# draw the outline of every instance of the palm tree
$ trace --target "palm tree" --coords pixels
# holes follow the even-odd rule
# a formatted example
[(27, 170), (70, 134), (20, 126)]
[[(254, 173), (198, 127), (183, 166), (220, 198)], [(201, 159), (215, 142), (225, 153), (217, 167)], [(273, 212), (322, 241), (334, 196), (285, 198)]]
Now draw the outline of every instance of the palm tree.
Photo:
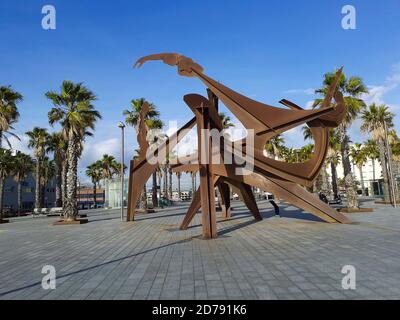
[(373, 176), (373, 180), (375, 183), (376, 179), (375, 160), (379, 159), (379, 157), (380, 155), (378, 146), (376, 140), (370, 139), (369, 139), (365, 142), (364, 147), (364, 149), (367, 155), (367, 157), (371, 159), (372, 160)]
[(276, 160), (282, 156), (282, 150), (284, 147), (285, 140), (284, 139), (282, 135), (278, 134), (269, 140), (268, 141), (265, 145), (265, 149), (268, 155), (271, 156), (272, 156), (272, 158)]
[(97, 198), (96, 200), (97, 195), (96, 194), (97, 186), (100, 181), (102, 177), (102, 162), (99, 160), (86, 167), (88, 168), (86, 170), (86, 175), (90, 178), (93, 185), (93, 196), (94, 208), (96, 208), (96, 204)]
[(29, 138), (28, 147), (34, 149), (34, 155), (36, 159), (36, 167), (35, 171), (36, 175), (35, 196), (35, 208), (40, 209), (42, 202), (42, 195), (40, 185), (40, 178), (42, 163), (44, 157), (46, 152), (46, 149), (49, 138), (49, 134), (45, 128), (34, 127), (32, 131), (25, 132)]
[(63, 137), (61, 132), (57, 132), (50, 135), (48, 141), (47, 152), (53, 152), (53, 159), (56, 166), (56, 204), (55, 202), (56, 207), (62, 207), (63, 198), (62, 195), (63, 183), (65, 179), (63, 179), (63, 169), (65, 162), (65, 149), (66, 143)]
[(12, 173), (13, 166), (13, 158), (10, 150), (5, 150), (7, 149), (0, 148), (0, 223), (4, 222), (3, 221), (3, 211), (4, 189), (4, 182), (7, 177)]
[(12, 172), (14, 179), (17, 183), (17, 191), (18, 211), (18, 215), (20, 215), (22, 208), (22, 182), (27, 178), (28, 174), (32, 172), (34, 168), (35, 163), (31, 156), (28, 155), (21, 152), (18, 152), (14, 159), (13, 168)]
[(196, 179), (197, 171), (190, 171), (189, 173), (191, 177), (191, 186), (192, 196), (193, 198), (195, 191), (196, 193)]
[[(341, 157), (343, 166), (346, 185), (347, 200), (349, 208), (358, 208), (358, 201), (356, 196), (354, 180), (351, 171), (351, 166), (349, 158), (349, 144), (350, 140), (347, 131), (353, 121), (365, 105), (365, 102), (359, 97), (363, 94), (368, 92), (367, 88), (360, 77), (353, 76), (348, 78), (342, 73), (338, 86), (336, 90), (338, 90), (343, 94), (346, 107), (346, 114), (344, 119), (337, 130), (340, 145)], [(325, 96), (327, 94), (329, 86), (332, 84), (336, 76), (336, 72), (329, 72), (324, 75), (323, 86), (321, 89), (317, 89), (315, 93)], [(315, 100), (312, 106), (314, 108), (322, 104), (323, 98)]]
[[(132, 99), (131, 102), (131, 106), (132, 110), (125, 109), (123, 112), (124, 117), (125, 115), (125, 123), (134, 127), (137, 127), (141, 110), (142, 110), (143, 104), (147, 101), (143, 98), (139, 98), (141, 99)], [(149, 103), (149, 110), (145, 118), (145, 121), (146, 125), (150, 125), (154, 120), (159, 120), (158, 118), (160, 114), (159, 113), (156, 109), (156, 108), (155, 104)]]
[(385, 134), (385, 122), (388, 129), (389, 128), (393, 127), (393, 119), (394, 115), (388, 111), (388, 107), (384, 105), (377, 105), (374, 103), (369, 106), (370, 107), (364, 109), (361, 116), (362, 120), (361, 131), (364, 132), (370, 132), (372, 139), (376, 141), (379, 149), (379, 156), (381, 164), (383, 180), (384, 196), (385, 201), (390, 202), (391, 200), (391, 196), (389, 190), (390, 177), (388, 170), (388, 159), (387, 154), (385, 148), (386, 141)]
[(160, 167), (162, 171), (163, 181), (163, 193), (165, 198), (168, 199), (168, 169), (169, 163), (168, 156), (163, 163), (161, 163)]
[(350, 155), (354, 164), (356, 165), (359, 170), (360, 174), (360, 179), (362, 191), (362, 195), (365, 195), (365, 188), (363, 174), (363, 167), (364, 165), (367, 161), (367, 154), (365, 150), (362, 145), (363, 144), (357, 143), (356, 143), (351, 147), (350, 151)]
[[(144, 184), (142, 192), (140, 198), (140, 210), (145, 211), (147, 210), (147, 190), (146, 186), (147, 180)], [(133, 160), (137, 160), (139, 159), (140, 151), (139, 149), (135, 149), (134, 152)], [(136, 204), (135, 205), (136, 207)]]
[[(138, 133), (138, 123), (141, 111), (143, 106), (146, 101), (143, 97), (139, 99), (131, 99), (131, 106), (132, 110), (124, 109), (123, 114), (125, 117), (125, 123), (132, 126), (136, 128), (136, 133)], [(159, 118), (159, 113), (157, 110), (155, 105), (149, 102), (149, 110), (145, 118), (145, 124), (148, 130), (158, 130), (162, 129), (163, 125), (162, 121)], [(158, 207), (157, 186), (157, 174), (155, 171), (152, 176), (152, 199), (153, 207)], [(152, 140), (148, 143), (157, 143), (158, 139), (158, 135), (153, 135)]]
[(223, 129), (227, 129), (235, 126), (232, 122), (230, 117), (228, 116), (223, 112), (219, 112), (219, 115), (222, 123)]
[(181, 172), (177, 172), (175, 173), (177, 178), (178, 199), (179, 201), (181, 198), (181, 177), (182, 173)]
[(46, 207), (45, 199), (44, 198), (46, 186), (47, 186), (51, 179), (55, 177), (56, 173), (56, 166), (54, 160), (50, 160), (46, 155), (43, 159), (41, 168), (40, 177), (39, 176), (41, 190), (42, 198), (42, 206), (40, 207)]
[[(106, 192), (106, 195), (109, 191), (109, 182), (113, 177), (113, 176), (119, 172), (119, 167), (117, 162), (113, 156), (104, 153), (103, 157), (98, 163), (100, 170), (102, 179), (104, 179), (104, 183)], [(108, 196), (106, 196), (106, 197), (107, 201), (106, 199), (105, 207), (109, 207)]]
[[(331, 173), (331, 182), (332, 190), (334, 198), (338, 198), (338, 194), (337, 173), (336, 168), (339, 163), (340, 159), (340, 145), (336, 131), (334, 128), (330, 128), (329, 133), (329, 141), (327, 153), (325, 163), (322, 168), (324, 171), (328, 163), (330, 165)], [(306, 140), (310, 140), (313, 138), (311, 129), (307, 125), (302, 128), (304, 139)], [(327, 187), (329, 184), (327, 175), (325, 171), (322, 172), (324, 183)], [(330, 193), (330, 187), (327, 193)]]
[[(337, 167), (340, 162), (340, 144), (338, 143), (336, 144), (332, 144), (329, 148), (327, 153), (326, 160), (330, 165), (331, 173), (331, 182), (333, 195), (335, 199), (338, 198), (338, 186)], [(335, 140), (331, 138), (330, 140)]]
[(15, 91), (9, 86), (1, 86), (0, 89), (0, 149), (2, 146), (2, 141), (4, 137), (10, 148), (12, 148), (7, 136), (3, 134), (7, 133), (19, 139), (15, 134), (10, 131), (10, 129), (13, 129), (12, 124), (18, 120), (19, 116), (18, 108), (17, 107), (17, 103), (22, 102), (23, 98), (21, 94)]
[(97, 98), (92, 92), (81, 83), (76, 84), (70, 81), (63, 81), (60, 94), (50, 90), (44, 95), (53, 102), (54, 106), (48, 114), (49, 122), (52, 125), (59, 123), (62, 128), (62, 133), (64, 138), (67, 143), (66, 162), (67, 169), (66, 196), (64, 207), (64, 218), (68, 221), (75, 220), (78, 214), (77, 201), (77, 171), (78, 159), (82, 151), (82, 144), (85, 136), (93, 134), (88, 130), (94, 130), (95, 122), (102, 117), (99, 112), (95, 110), (92, 103)]
[(168, 181), (168, 189), (169, 199), (172, 200), (172, 180), (173, 174), (172, 169), (171, 162), (173, 162), (177, 159), (177, 155), (175, 150), (173, 150), (167, 154), (168, 162), (168, 176), (169, 174)]

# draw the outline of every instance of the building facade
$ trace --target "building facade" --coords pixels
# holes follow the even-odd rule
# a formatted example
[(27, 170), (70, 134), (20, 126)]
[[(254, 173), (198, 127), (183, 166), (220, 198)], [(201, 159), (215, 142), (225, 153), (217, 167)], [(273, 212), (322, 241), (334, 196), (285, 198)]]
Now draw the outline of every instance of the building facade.
[[(382, 168), (380, 162), (377, 160), (368, 159), (366, 163), (362, 167), (362, 174), (358, 167), (352, 163), (352, 160), (350, 156), (350, 161), (352, 165), (352, 171), (357, 183), (358, 191), (360, 194), (362, 190), (361, 181), (361, 174), (364, 182), (364, 186), (366, 190), (366, 194), (370, 196), (383, 196), (383, 190), (382, 185), (383, 181), (382, 174)], [(338, 178), (343, 179), (344, 175), (343, 167), (340, 163), (337, 167)], [(330, 174), (329, 169), (327, 174)]]
[[(77, 204), (79, 209), (83, 209), (100, 208), (104, 207), (105, 197), (105, 192), (104, 188), (100, 188), (96, 189), (96, 193), (94, 193), (94, 189), (89, 187), (82, 187), (78, 189), (77, 196)], [(95, 201), (96, 198), (96, 203)]]
[[(5, 181), (4, 186), (3, 209), (4, 214), (12, 214), (18, 211), (18, 185), (16, 181), (12, 177), (8, 177)], [(22, 210), (27, 212), (33, 210), (35, 205), (35, 195), (36, 183), (35, 179), (31, 173), (25, 180), (21, 182), (22, 188)], [(55, 207), (55, 179), (52, 179), (43, 189), (43, 207)]]

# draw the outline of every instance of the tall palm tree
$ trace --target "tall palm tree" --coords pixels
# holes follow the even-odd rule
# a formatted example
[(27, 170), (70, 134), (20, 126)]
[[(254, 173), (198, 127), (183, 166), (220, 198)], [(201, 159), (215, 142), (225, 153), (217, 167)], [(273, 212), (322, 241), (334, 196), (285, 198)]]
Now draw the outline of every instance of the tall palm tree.
[(40, 177), (43, 159), (46, 153), (47, 144), (49, 139), (49, 134), (45, 128), (34, 127), (31, 131), (26, 132), (26, 134), (29, 138), (28, 147), (34, 149), (34, 155), (36, 159), (36, 166), (35, 173), (36, 177), (35, 192), (35, 208), (40, 209), (42, 202), (42, 194), (40, 184)]
[(172, 182), (173, 174), (172, 169), (171, 162), (173, 162), (177, 159), (177, 155), (175, 150), (171, 150), (168, 155), (167, 153), (168, 163), (168, 191), (169, 199), (172, 200), (172, 193), (173, 193), (172, 188), (173, 180)]
[(93, 196), (94, 208), (96, 208), (96, 204), (97, 198), (96, 200), (97, 195), (96, 194), (97, 186), (100, 181), (102, 178), (102, 164), (100, 160), (99, 160), (86, 167), (88, 168), (86, 170), (86, 175), (90, 178), (93, 185)]
[[(109, 182), (113, 177), (114, 175), (118, 174), (119, 170), (118, 162), (115, 160), (114, 156), (109, 155), (104, 153), (103, 157), (98, 163), (100, 170), (102, 179), (104, 179), (105, 190), (106, 194), (106, 199), (108, 198), (107, 194), (109, 191)], [(106, 200), (105, 207), (109, 206), (108, 200)]]
[(2, 141), (4, 137), (11, 149), (11, 147), (8, 137), (3, 134), (7, 133), (19, 139), (15, 134), (9, 131), (13, 129), (12, 124), (18, 120), (19, 116), (18, 107), (17, 109), (17, 104), (23, 100), (23, 96), (19, 93), (15, 91), (9, 86), (0, 86), (0, 149), (2, 146)]
[(329, 138), (328, 150), (327, 152), (326, 161), (330, 164), (331, 174), (331, 180), (333, 195), (335, 199), (338, 198), (338, 188), (337, 167), (340, 162), (341, 159), (340, 154), (341, 146), (337, 132), (336, 128), (331, 128), (329, 132), (330, 133)]
[(78, 159), (82, 151), (82, 143), (86, 136), (92, 134), (90, 130), (94, 130), (96, 121), (101, 118), (100, 113), (96, 110), (92, 104), (96, 99), (94, 93), (80, 83), (76, 84), (70, 81), (63, 81), (60, 94), (51, 90), (45, 94), (47, 98), (51, 100), (54, 106), (48, 113), (49, 122), (52, 126), (57, 123), (61, 125), (63, 137), (67, 143), (66, 161), (67, 168), (66, 197), (64, 207), (64, 219), (68, 221), (75, 220), (78, 214), (77, 201), (77, 171)]
[(168, 171), (169, 163), (168, 156), (163, 163), (161, 163), (160, 167), (161, 167), (163, 179), (163, 193), (165, 198), (167, 199), (169, 198), (168, 193)]
[(31, 156), (23, 153), (19, 151), (14, 158), (13, 168), (12, 172), (14, 179), (17, 183), (17, 189), (18, 215), (20, 215), (22, 208), (22, 182), (27, 178), (28, 174), (34, 170), (34, 165), (35, 163)]
[(195, 191), (196, 193), (196, 179), (197, 171), (190, 171), (189, 173), (191, 177), (191, 186), (192, 196), (193, 198)]
[(279, 134), (270, 139), (265, 145), (265, 149), (268, 155), (272, 157), (272, 158), (276, 160), (282, 156), (281, 152), (284, 146), (285, 141), (282, 135)]
[(62, 203), (63, 199), (62, 194), (62, 186), (65, 179), (63, 179), (63, 167), (65, 163), (65, 154), (66, 156), (65, 149), (66, 143), (63, 137), (61, 132), (57, 132), (50, 135), (48, 141), (47, 152), (53, 152), (53, 159), (56, 167), (56, 193), (55, 191), (56, 199), (56, 204), (55, 202), (56, 207), (62, 207)]
[[(355, 185), (351, 170), (351, 164), (349, 158), (349, 145), (350, 139), (347, 131), (353, 121), (365, 105), (365, 103), (361, 98), (362, 94), (368, 93), (367, 87), (364, 85), (363, 80), (359, 77), (353, 76), (348, 78), (342, 73), (337, 89), (343, 94), (346, 107), (346, 114), (344, 119), (337, 130), (340, 144), (340, 148), (346, 186), (347, 200), (349, 208), (356, 208), (359, 206), (355, 190)], [(323, 83), (323, 87), (315, 91), (315, 93), (325, 96), (327, 94), (329, 86), (332, 84), (336, 76), (336, 72), (329, 72), (324, 75)], [(323, 98), (315, 100), (312, 106), (314, 108), (322, 104)]]
[(43, 159), (41, 169), (39, 180), (40, 180), (40, 185), (42, 197), (41, 198), (42, 202), (42, 206), (40, 207), (46, 207), (45, 199), (44, 194), (45, 196), (46, 185), (47, 187), (51, 179), (55, 177), (56, 173), (56, 166), (54, 160), (50, 160), (46, 155)]
[(332, 190), (334, 198), (338, 198), (339, 193), (338, 186), (338, 182), (337, 169), (336, 169), (340, 162), (340, 146), (341, 145), (337, 144), (332, 146), (328, 149), (326, 160), (330, 165), (331, 173), (331, 180)]
[[(329, 131), (329, 141), (327, 153), (325, 163), (322, 168), (322, 179), (324, 180), (324, 184), (327, 186), (329, 185), (328, 180), (327, 174), (326, 174), (325, 170), (328, 164), (330, 165), (331, 173), (331, 182), (332, 190), (334, 198), (338, 198), (337, 172), (336, 168), (339, 163), (340, 159), (339, 152), (340, 154), (340, 145), (339, 141), (338, 136), (335, 129), (331, 128)], [(303, 126), (302, 130), (303, 134), (305, 140), (310, 140), (313, 138), (311, 129), (307, 126)], [(328, 194), (331, 190), (329, 187)]]
[[(140, 113), (146, 100), (143, 98), (138, 99), (131, 99), (131, 110), (126, 109), (122, 112), (125, 117), (125, 123), (132, 126), (136, 128), (136, 133), (138, 133), (138, 124)], [(145, 124), (148, 130), (158, 130), (162, 129), (163, 125), (162, 121), (159, 118), (160, 115), (155, 105), (149, 102), (149, 110), (145, 118)], [(155, 171), (152, 176), (152, 199), (153, 207), (158, 207), (157, 186), (157, 174)], [(158, 139), (158, 135), (154, 135), (149, 142), (150, 144), (157, 143)]]
[(177, 180), (177, 186), (178, 196), (178, 200), (182, 199), (181, 198), (181, 178), (182, 174), (183, 173), (179, 172), (174, 173), (176, 174)]
[(350, 149), (350, 155), (354, 164), (356, 165), (359, 170), (360, 174), (360, 179), (362, 191), (362, 195), (365, 195), (365, 187), (363, 175), (363, 167), (364, 165), (367, 161), (367, 154), (361, 143), (355, 143)]
[(7, 149), (0, 148), (0, 223), (4, 222), (3, 218), (4, 190), (4, 182), (7, 177), (12, 173), (13, 166), (13, 158), (10, 150), (5, 150)]
[[(142, 211), (146, 211), (147, 209), (147, 189), (146, 185), (147, 181), (145, 181), (144, 184), (142, 192), (140, 198), (139, 203), (140, 201), (140, 208)], [(140, 151), (139, 149), (135, 149), (134, 151), (134, 155), (132, 160), (137, 160), (139, 159)], [(136, 204), (135, 205), (136, 207)]]
[(393, 119), (394, 115), (389, 111), (387, 106), (383, 105), (371, 104), (370, 106), (364, 109), (361, 116), (362, 120), (361, 131), (364, 132), (370, 132), (372, 139), (376, 141), (379, 149), (379, 156), (381, 164), (383, 180), (384, 196), (385, 201), (390, 202), (391, 200), (391, 196), (389, 190), (390, 177), (388, 170), (388, 158), (385, 149), (386, 140), (385, 137), (385, 121), (387, 128), (393, 127)]
[(231, 118), (223, 112), (219, 112), (219, 115), (222, 123), (223, 129), (227, 129), (235, 126), (231, 120)]
[(365, 142), (364, 147), (364, 149), (367, 155), (367, 157), (371, 159), (372, 160), (373, 176), (373, 180), (375, 183), (376, 179), (376, 175), (375, 160), (379, 159), (379, 157), (380, 155), (378, 146), (376, 140), (370, 139), (369, 139)]

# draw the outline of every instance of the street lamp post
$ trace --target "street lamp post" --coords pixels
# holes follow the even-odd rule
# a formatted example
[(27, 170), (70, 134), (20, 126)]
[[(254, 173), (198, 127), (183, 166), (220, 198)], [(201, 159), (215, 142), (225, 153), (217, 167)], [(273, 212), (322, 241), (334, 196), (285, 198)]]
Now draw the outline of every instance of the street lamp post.
[(119, 122), (118, 125), (118, 126), (121, 130), (121, 170), (121, 175), (120, 173), (121, 179), (121, 221), (124, 221), (124, 131), (125, 125), (123, 122)]

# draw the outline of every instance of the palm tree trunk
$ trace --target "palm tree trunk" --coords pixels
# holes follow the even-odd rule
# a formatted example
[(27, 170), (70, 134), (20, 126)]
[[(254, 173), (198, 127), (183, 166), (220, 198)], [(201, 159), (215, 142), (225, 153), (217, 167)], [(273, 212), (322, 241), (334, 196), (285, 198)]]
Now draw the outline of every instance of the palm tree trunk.
[(104, 203), (104, 207), (107, 208), (109, 207), (109, 179), (107, 178), (105, 178), (104, 181), (105, 196)]
[(3, 207), (4, 191), (4, 179), (1, 178), (0, 181), (0, 221), (4, 220), (3, 219)]
[(40, 209), (41, 207), (41, 195), (40, 176), (40, 157), (38, 157), (36, 163), (36, 171), (35, 196), (35, 208)]
[(45, 191), (46, 185), (42, 185), (40, 191), (41, 207), (41, 208), (45, 208), (46, 207), (45, 198)]
[(351, 170), (351, 165), (349, 157), (349, 138), (346, 132), (343, 129), (343, 138), (341, 142), (341, 151), (342, 161), (344, 172), (344, 178), (347, 197), (347, 204), (348, 208), (358, 208), (359, 206), (357, 197), (355, 189), (355, 185), (353, 176)]
[(97, 184), (95, 183), (93, 183), (93, 200), (94, 204), (93, 208), (95, 209), (96, 207), (97, 193), (96, 195), (97, 188)]
[(336, 198), (338, 197), (338, 193), (337, 176), (336, 166), (335, 164), (332, 160), (330, 163), (331, 169), (331, 181), (333, 193), (334, 198)]
[(67, 172), (67, 164), (66, 160), (64, 161), (63, 162), (61, 171), (61, 195), (62, 201), (61, 205), (64, 209), (65, 208), (66, 198), (66, 190)]
[(62, 190), (61, 192), (62, 186), (61, 188), (62, 180), (62, 168), (61, 170), (62, 165), (60, 163), (56, 162), (56, 175), (55, 196), (56, 200), (55, 201), (55, 207), (61, 207), (62, 205)]
[(144, 185), (141, 197), (140, 204), (140, 209), (144, 211), (147, 209), (147, 195), (146, 184), (144, 184)]
[(331, 194), (329, 186), (328, 176), (326, 170), (325, 163), (324, 161), (324, 165), (322, 167), (321, 172), (322, 186), (322, 190), (328, 197)]
[(181, 198), (181, 174), (179, 173), (177, 174), (178, 194), (178, 200), (182, 199)]
[(375, 159), (372, 159), (372, 163), (373, 173), (373, 181), (377, 180), (376, 179), (375, 164)]
[(163, 168), (164, 182), (163, 190), (164, 192), (164, 196), (167, 200), (168, 196), (167, 191), (168, 181), (167, 168), (165, 167)]
[(314, 182), (313, 189), (314, 193), (318, 194), (318, 193), (323, 191), (323, 185), (322, 172), (320, 172)]
[(152, 176), (152, 199), (153, 207), (158, 207), (157, 187), (157, 172), (155, 171)]
[(360, 178), (362, 191), (362, 195), (365, 195), (365, 188), (363, 174), (362, 166), (358, 166), (358, 167), (360, 174)]
[(168, 190), (169, 198), (171, 201), (172, 199), (172, 172), (170, 167), (169, 169), (169, 182), (168, 180), (169, 184)]
[(189, 173), (191, 174), (191, 181), (192, 187), (191, 185), (192, 193), (192, 199), (194, 196), (194, 194), (196, 190), (195, 189), (195, 173), (193, 172)]
[(157, 172), (157, 176), (159, 189), (157, 190), (158, 192), (158, 196), (161, 200), (161, 188), (162, 174), (161, 170), (158, 170)]
[(17, 210), (18, 216), (20, 216), (22, 209), (22, 186), (21, 181), (18, 181), (17, 188), (17, 204), (18, 208)]
[(391, 197), (390, 192), (388, 175), (387, 164), (385, 153), (385, 146), (384, 142), (382, 138), (378, 138), (378, 142), (380, 159), (382, 171), (383, 182), (384, 196), (384, 200), (388, 202), (392, 201), (391, 200)]
[(69, 221), (75, 220), (78, 214), (77, 201), (77, 164), (78, 156), (77, 152), (78, 148), (78, 139), (74, 134), (70, 134), (70, 138), (68, 142), (67, 157), (67, 166), (68, 164), (67, 173), (67, 181), (66, 202), (64, 214), (65, 219)]

